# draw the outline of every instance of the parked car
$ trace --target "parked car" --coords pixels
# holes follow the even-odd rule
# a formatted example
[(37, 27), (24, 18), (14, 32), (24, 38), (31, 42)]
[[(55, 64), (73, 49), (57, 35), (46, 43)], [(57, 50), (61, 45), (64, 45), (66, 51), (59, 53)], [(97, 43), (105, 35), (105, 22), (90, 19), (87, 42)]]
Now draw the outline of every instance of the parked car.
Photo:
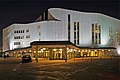
[(22, 58), (22, 63), (31, 62), (32, 62), (31, 56), (29, 55), (23, 55)]

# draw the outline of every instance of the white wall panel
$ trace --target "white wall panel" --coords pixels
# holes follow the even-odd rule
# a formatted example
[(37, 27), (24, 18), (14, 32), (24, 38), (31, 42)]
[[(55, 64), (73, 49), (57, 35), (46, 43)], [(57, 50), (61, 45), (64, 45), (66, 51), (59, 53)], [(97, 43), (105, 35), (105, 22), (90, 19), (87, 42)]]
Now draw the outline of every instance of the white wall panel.
[[(70, 36), (70, 41), (74, 43), (74, 22), (79, 22), (79, 41), (80, 45), (78, 46), (85, 47), (91, 47), (92, 39), (92, 23), (99, 23), (97, 24), (101, 25), (101, 44), (98, 46), (109, 46), (110, 42), (109, 41), (109, 27), (112, 27), (113, 33), (114, 42), (116, 42), (116, 31), (120, 31), (120, 20), (118, 20), (114, 18), (101, 14), (97, 13), (89, 13), (81, 12), (70, 10), (58, 8), (50, 8), (48, 10), (52, 16), (61, 21), (43, 21), (26, 24), (15, 24), (11, 25), (3, 30), (3, 49), (4, 51), (8, 50), (12, 50), (14, 48), (27, 47), (31, 45), (26, 43), (29, 43), (35, 41), (64, 41), (68, 40), (68, 14), (70, 14), (70, 26), (71, 34), (70, 32), (71, 38)], [(25, 33), (15, 34), (14, 33), (15, 30), (25, 30)], [(24, 39), (19, 39), (21, 40), (14, 39), (14, 36), (24, 36)], [(15, 46), (14, 43), (15, 42), (23, 42), (25, 43), (19, 46)], [(28, 39), (26, 39), (27, 34), (28, 35), (30, 35), (30, 38)], [(28, 28), (30, 32), (26, 33), (26, 31)], [(41, 26), (40, 27), (38, 30), (37, 26)], [(39, 31), (42, 34), (40, 35), (39, 36)], [(10, 31), (7, 30), (11, 29), (10, 30)], [(115, 45), (116, 47), (116, 44)]]

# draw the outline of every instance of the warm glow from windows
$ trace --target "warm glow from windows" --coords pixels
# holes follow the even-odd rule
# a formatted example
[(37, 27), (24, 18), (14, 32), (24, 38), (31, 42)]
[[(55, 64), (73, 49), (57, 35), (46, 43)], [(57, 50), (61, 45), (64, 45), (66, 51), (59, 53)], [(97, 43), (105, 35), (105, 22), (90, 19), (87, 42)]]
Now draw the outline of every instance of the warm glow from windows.
[(72, 50), (74, 49), (70, 49), (70, 52), (74, 51)]
[(76, 51), (75, 48), (74, 51)]
[(31, 52), (31, 50), (28, 51)]
[(43, 52), (43, 49), (41, 49), (41, 52)]
[(62, 51), (62, 49), (58, 49), (61, 51)]
[(56, 49), (53, 49), (53, 51), (56, 51)]
[(38, 51), (39, 54), (41, 51)]
[(44, 51), (46, 48), (43, 48)]
[(69, 50), (69, 48), (66, 49)]

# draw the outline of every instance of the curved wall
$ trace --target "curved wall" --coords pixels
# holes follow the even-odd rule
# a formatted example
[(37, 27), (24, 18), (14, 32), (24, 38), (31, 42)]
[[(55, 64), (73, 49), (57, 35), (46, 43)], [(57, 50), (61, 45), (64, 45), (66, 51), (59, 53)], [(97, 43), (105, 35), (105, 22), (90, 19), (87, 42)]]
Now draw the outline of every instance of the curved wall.
[[(68, 40), (68, 14), (70, 14), (70, 40), (73, 44), (74, 42), (74, 22), (79, 22), (79, 45), (77, 46), (86, 47), (91, 47), (92, 45), (92, 24), (96, 24), (96, 23), (100, 25), (101, 29), (101, 44), (94, 45), (96, 46), (94, 47), (99, 47), (103, 46), (104, 47), (108, 47), (115, 46), (117, 49), (117, 51), (120, 51), (119, 47), (120, 39), (118, 43), (116, 37), (116, 32), (118, 32), (120, 32), (120, 25), (120, 20), (118, 20), (114, 18), (101, 14), (97, 13), (89, 13), (81, 12), (70, 10), (58, 8), (51, 8), (47, 11), (57, 20), (52, 20), (36, 22), (27, 24), (15, 24), (11, 25), (3, 30), (3, 49), (4, 51), (9, 50), (13, 50), (11, 49), (26, 47), (30, 46), (30, 44), (29, 43), (33, 41), (64, 41)], [(112, 27), (112, 31), (111, 35), (113, 36), (113, 42), (110, 41), (109, 36), (109, 28)], [(23, 30), (26, 32), (22, 33), (14, 33), (15, 30)], [(24, 38), (22, 39), (14, 39), (15, 36), (24, 36)], [(21, 42), (21, 45), (14, 45), (14, 42)], [(30, 38), (27, 38), (25, 37), (29, 35), (30, 35)], [(29, 29), (29, 32), (27, 32), (25, 31)], [(120, 35), (120, 33), (119, 33), (119, 37)]]

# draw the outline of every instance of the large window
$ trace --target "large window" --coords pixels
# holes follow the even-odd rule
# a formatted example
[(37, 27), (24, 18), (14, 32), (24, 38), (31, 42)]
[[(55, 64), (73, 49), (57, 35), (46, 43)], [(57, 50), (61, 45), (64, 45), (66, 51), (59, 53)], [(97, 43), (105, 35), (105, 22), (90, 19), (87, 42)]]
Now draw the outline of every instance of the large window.
[(14, 33), (24, 33), (24, 30), (15, 30)]
[[(92, 45), (94, 48), (94, 43), (97, 44), (101, 44), (101, 29), (100, 25), (97, 24), (99, 23), (92, 23)], [(95, 35), (95, 36), (94, 37), (94, 35)]]
[(112, 31), (112, 27), (109, 27), (109, 39), (113, 44), (113, 40)]
[(14, 36), (14, 39), (24, 39), (24, 36)]
[(76, 44), (76, 22), (74, 22), (74, 44)]
[(20, 45), (20, 42), (14, 42), (14, 45)]
[(79, 45), (79, 22), (74, 22), (74, 44)]
[(118, 32), (116, 32), (116, 39), (118, 43), (119, 45), (120, 43), (120, 33)]
[(99, 24), (99, 33), (98, 31), (99, 39), (99, 44), (101, 44), (101, 28)]
[(39, 32), (39, 37), (41, 34), (41, 32)]
[(79, 46), (79, 22), (77, 22), (77, 43)]
[(94, 23), (92, 23), (92, 47), (94, 47)]
[(70, 14), (68, 14), (68, 39), (70, 42)]
[(27, 29), (26, 32), (29, 32), (29, 29)]
[(26, 38), (30, 38), (30, 35), (26, 35)]
[(95, 43), (98, 44), (98, 24), (96, 22), (95, 29)]

